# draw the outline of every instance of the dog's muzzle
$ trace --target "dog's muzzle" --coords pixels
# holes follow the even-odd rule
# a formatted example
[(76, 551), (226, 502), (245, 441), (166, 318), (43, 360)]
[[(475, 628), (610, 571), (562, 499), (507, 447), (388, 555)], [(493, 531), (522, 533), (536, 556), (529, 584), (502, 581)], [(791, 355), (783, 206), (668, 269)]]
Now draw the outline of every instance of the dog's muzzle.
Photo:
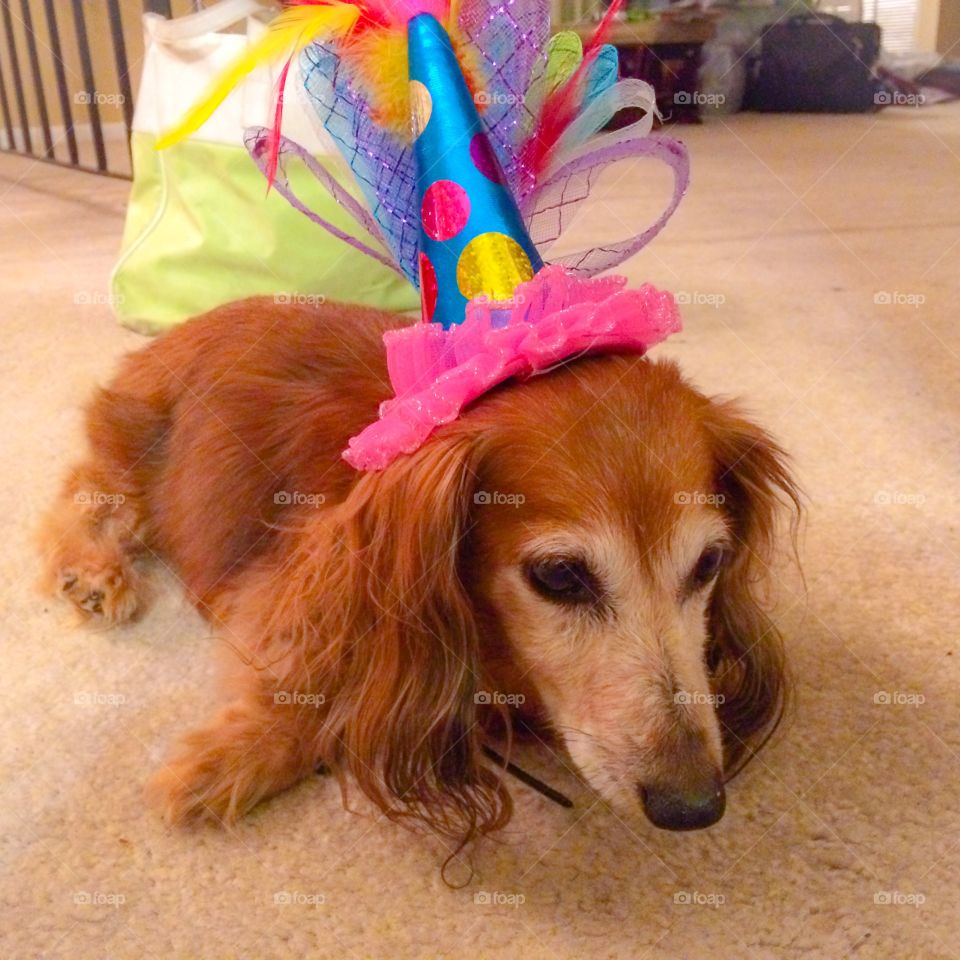
[(722, 779), (718, 773), (683, 783), (669, 784), (638, 784), (638, 792), (645, 812), (650, 821), (659, 828), (671, 830), (692, 830), (708, 827), (720, 820), (725, 810), (725, 792)]

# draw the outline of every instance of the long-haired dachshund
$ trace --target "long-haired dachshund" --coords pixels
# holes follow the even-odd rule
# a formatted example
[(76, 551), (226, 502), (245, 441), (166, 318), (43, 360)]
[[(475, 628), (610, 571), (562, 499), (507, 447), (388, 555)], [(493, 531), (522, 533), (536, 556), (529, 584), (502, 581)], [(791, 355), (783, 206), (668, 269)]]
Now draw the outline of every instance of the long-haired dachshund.
[(96, 393), (87, 413), (88, 457), (73, 469), (42, 530), (48, 583), (86, 618), (113, 625), (136, 617), (146, 605), (148, 561), (158, 558), (177, 572), (191, 601), (218, 626), (227, 654), (222, 705), (185, 739), (148, 786), (148, 796), (170, 821), (235, 818), (323, 766), (360, 789), (390, 818), (412, 818), (461, 841), (505, 825), (512, 808), (501, 770), (484, 757), (485, 736), (505, 723), (547, 733), (564, 746), (587, 782), (610, 803), (641, 805), (654, 825), (674, 830), (709, 826), (724, 813), (724, 776), (753, 752), (781, 715), (785, 686), (781, 639), (755, 597), (774, 543), (778, 504), (797, 505), (798, 495), (778, 445), (731, 404), (708, 399), (686, 383), (672, 363), (631, 356), (581, 357), (525, 382), (496, 388), (420, 448), (378, 473), (358, 473), (340, 458), (347, 439), (371, 421), (390, 391), (380, 337), (398, 317), (357, 307), (280, 305), (257, 298), (217, 309), (126, 358), (111, 386)]

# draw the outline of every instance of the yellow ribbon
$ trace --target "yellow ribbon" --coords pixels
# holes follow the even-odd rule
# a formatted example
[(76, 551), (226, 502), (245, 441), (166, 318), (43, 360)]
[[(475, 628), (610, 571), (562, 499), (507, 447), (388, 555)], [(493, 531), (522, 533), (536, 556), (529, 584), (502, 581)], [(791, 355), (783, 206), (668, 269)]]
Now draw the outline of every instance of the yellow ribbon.
[(270, 23), (266, 34), (246, 49), (214, 82), (211, 88), (187, 113), (178, 124), (159, 138), (156, 149), (164, 149), (182, 140), (200, 128), (235, 87), (258, 66), (284, 56), (293, 57), (314, 40), (329, 40), (348, 35), (359, 19), (360, 11), (355, 5), (339, 0), (330, 0), (330, 3), (302, 5), (287, 9)]

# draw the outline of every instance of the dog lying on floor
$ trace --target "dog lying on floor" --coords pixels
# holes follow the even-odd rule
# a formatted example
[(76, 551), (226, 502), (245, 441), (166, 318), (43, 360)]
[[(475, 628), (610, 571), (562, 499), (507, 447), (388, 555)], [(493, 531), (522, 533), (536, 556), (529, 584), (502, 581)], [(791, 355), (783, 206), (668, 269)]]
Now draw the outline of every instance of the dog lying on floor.
[(631, 356), (582, 357), (525, 382), (496, 388), (412, 454), (377, 473), (358, 473), (340, 458), (347, 439), (369, 422), (390, 392), (381, 338), (397, 316), (334, 304), (304, 308), (258, 298), (214, 310), (127, 357), (109, 388), (99, 390), (86, 413), (90, 455), (72, 470), (42, 529), (47, 585), (90, 619), (112, 626), (137, 616), (147, 603), (147, 566), (157, 558), (177, 573), (190, 599), (217, 627), (226, 648), (222, 707), (189, 735), (148, 785), (148, 796), (172, 823), (201, 818), (230, 821), (324, 765), (344, 783), (352, 781), (389, 817), (416, 820), (462, 841), (505, 825), (512, 810), (502, 771), (486, 762), (482, 745), (493, 724), (521, 725), (562, 743), (587, 783), (613, 805), (641, 806), (656, 827), (679, 830), (709, 826), (724, 814), (724, 776), (748, 757), (781, 716), (785, 685), (781, 640), (754, 596), (776, 538), (778, 506), (799, 501), (781, 449), (733, 405), (708, 399), (689, 386), (672, 363)]

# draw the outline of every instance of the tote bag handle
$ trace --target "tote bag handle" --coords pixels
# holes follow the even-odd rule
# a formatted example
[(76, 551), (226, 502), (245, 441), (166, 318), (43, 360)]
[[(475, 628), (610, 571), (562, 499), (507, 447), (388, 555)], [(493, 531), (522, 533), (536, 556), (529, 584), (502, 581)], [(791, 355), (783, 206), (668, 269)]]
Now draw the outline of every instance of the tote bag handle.
[(264, 6), (256, 0), (221, 0), (221, 2), (192, 14), (168, 20), (159, 14), (145, 14), (144, 19), (145, 29), (154, 41), (164, 44), (175, 44), (204, 37), (209, 34), (218, 32), (256, 15), (268, 12)]

